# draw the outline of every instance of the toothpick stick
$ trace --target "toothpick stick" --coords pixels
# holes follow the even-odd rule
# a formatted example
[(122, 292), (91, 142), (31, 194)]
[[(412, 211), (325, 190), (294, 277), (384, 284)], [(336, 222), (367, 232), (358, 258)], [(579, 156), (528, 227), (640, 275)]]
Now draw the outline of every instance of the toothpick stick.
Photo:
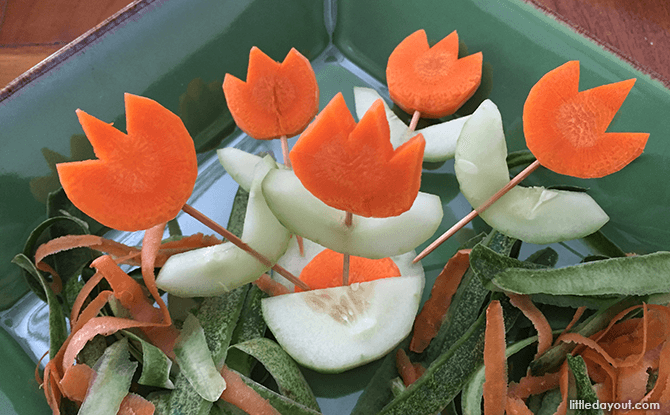
[(422, 251), (412, 262), (415, 263), (422, 259), (461, 229), (477, 216), (488, 208), (505, 194), (512, 188), (522, 181), (540, 166), (540, 162), (536, 160), (516, 176), (512, 180), (489, 199), (462, 219)]
[[(350, 254), (346, 253), (345, 252), (343, 260), (343, 286), (347, 286), (349, 278), (350, 258)], [(353, 218), (353, 213), (347, 211), (345, 218), (345, 226), (350, 227), (352, 226)]]
[(409, 125), (409, 131), (413, 131), (415, 130), (419, 120), (420, 116), (420, 112), (417, 110), (416, 109), (412, 116), (412, 118)]
[[(280, 139), (282, 148), (282, 153), (285, 166), (292, 171), (292, 166), (291, 164), (288, 145), (287, 136), (283, 135)], [(302, 236), (296, 235), (296, 241), (298, 245), (300, 255), (304, 257), (304, 242)]]
[(250, 254), (265, 266), (270, 267), (275, 271), (286, 278), (291, 282), (304, 290), (310, 290), (310, 287), (304, 282), (296, 277), (284, 268), (276, 264), (273, 265), (272, 262), (260, 253), (249, 246), (235, 235), (199, 211), (186, 203), (182, 208), (183, 211), (209, 228), (218, 233), (235, 245), (246, 252)]

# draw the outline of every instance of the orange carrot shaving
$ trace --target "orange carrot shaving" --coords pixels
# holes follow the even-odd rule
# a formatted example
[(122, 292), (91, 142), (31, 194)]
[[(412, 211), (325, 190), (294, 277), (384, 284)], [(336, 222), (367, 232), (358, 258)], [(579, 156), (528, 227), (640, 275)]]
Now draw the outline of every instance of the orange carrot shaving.
[(129, 393), (122, 401), (119, 409), (116, 415), (153, 415), (155, 411), (155, 407), (153, 403), (145, 399), (141, 396), (133, 393)]
[[(585, 311), (586, 311), (587, 307), (583, 306), (578, 308), (573, 316), (573, 317), (569, 323), (559, 335), (558, 337), (559, 337), (565, 333), (567, 333), (579, 320)], [(556, 345), (559, 341), (559, 339), (557, 338), (555, 342)]]
[(413, 336), (410, 345), (410, 350), (419, 353), (423, 352), (438, 332), (451, 302), (451, 300), (459, 285), (463, 276), (469, 267), (469, 249), (459, 250), (447, 263), (441, 272), (437, 277), (431, 291), (430, 298), (427, 300), (415, 321)]
[(629, 401), (636, 402), (640, 401), (646, 394), (646, 388), (649, 377), (648, 369), (651, 368), (647, 362), (642, 362), (634, 366), (621, 368), (619, 371), (617, 379), (618, 380), (616, 401), (621, 402), (625, 402)]
[(70, 400), (80, 403), (84, 400), (91, 380), (95, 373), (95, 371), (89, 366), (85, 364), (78, 364), (73, 366), (66, 372), (61, 381), (60, 384), (64, 394)]
[[(312, 289), (319, 289), (340, 286), (342, 285), (342, 272), (344, 259), (344, 255), (329, 249), (325, 249), (314, 257), (303, 269), (300, 275), (300, 280), (304, 281)], [(400, 271), (391, 258), (371, 259), (360, 257), (350, 256), (349, 273), (349, 284), (371, 281), (379, 279), (400, 276)], [(301, 288), (296, 286), (295, 291), (298, 292), (303, 291)]]
[(506, 401), (505, 408), (507, 415), (533, 415), (533, 413), (526, 405), (521, 399), (514, 397), (510, 397), (508, 396)]
[(291, 293), (288, 288), (282, 284), (274, 280), (267, 274), (264, 274), (252, 283), (267, 294), (271, 296), (277, 296)]
[(327, 205), (365, 217), (383, 217), (396, 216), (410, 209), (419, 191), (425, 141), (420, 133), (394, 150), (390, 140), (389, 127), (382, 100), (375, 102), (357, 125), (348, 109), (341, 93), (338, 93), (302, 134), (290, 153), (290, 158), (296, 175), (308, 190)]
[(421, 375), (425, 372), (425, 368), (419, 363), (412, 363), (407, 355), (403, 349), (399, 349), (396, 353), (396, 366), (405, 386), (408, 387), (421, 377)]
[(524, 133), (528, 148), (542, 165), (558, 173), (583, 178), (597, 178), (619, 171), (641, 154), (650, 135), (646, 133), (606, 133), (607, 128), (635, 83), (635, 79), (605, 85), (579, 92), (579, 61), (570, 61), (544, 75), (532, 88), (524, 105), (523, 118)]
[(560, 375), (559, 371), (552, 373), (548, 373), (544, 375), (536, 377), (537, 376), (527, 375), (520, 379), (519, 383), (511, 382), (508, 388), (508, 396), (525, 399), (532, 395), (537, 395), (553, 389), (559, 385)]
[(483, 385), (484, 415), (503, 415), (505, 411), (504, 403), (507, 395), (507, 365), (505, 353), (505, 331), (502, 306), (499, 301), (492, 301), (489, 305), (486, 312), (486, 321), (484, 355), (485, 373), (485, 381)]
[(458, 59), (459, 41), (457, 32), (454, 31), (432, 47), (429, 47), (425, 30), (418, 30), (405, 38), (394, 50), (389, 57), (386, 72), (387, 81), (391, 99), (401, 108), (410, 114), (419, 111), (422, 117), (438, 118), (453, 114), (474, 94), (481, 82), (483, 56), (481, 52)]
[(541, 312), (532, 302), (529, 296), (525, 295), (520, 295), (512, 293), (506, 293), (510, 300), (511, 304), (518, 308), (530, 320), (537, 331), (538, 335), (538, 346), (535, 359), (551, 347), (553, 337), (551, 327), (545, 316)]
[(561, 393), (562, 399), (554, 415), (566, 415), (568, 407), (569, 376), (567, 359), (563, 364), (560, 370), (560, 375), (559, 386)]
[(112, 126), (78, 109), (77, 116), (99, 159), (58, 164), (57, 169), (62, 186), (71, 202), (89, 216), (109, 227), (126, 231), (144, 230), (162, 222), (167, 222), (176, 216), (191, 194), (197, 177), (197, 163), (194, 144), (181, 119), (153, 100), (125, 93), (126, 118), (128, 134), (123, 133)]
[(280, 415), (278, 411), (266, 400), (263, 398), (253, 389), (244, 382), (237, 372), (231, 371), (225, 364), (221, 371), (221, 373), (227, 385), (220, 398), (234, 405), (250, 414), (261, 415)]
[(295, 49), (291, 49), (281, 65), (273, 60), (256, 47), (252, 47), (249, 57), (249, 63), (246, 83), (229, 74), (225, 75), (223, 87), (228, 107), (238, 127), (250, 136), (259, 139), (274, 139), (283, 136), (291, 137), (302, 132), (318, 112), (319, 90), (315, 75), (309, 60)]

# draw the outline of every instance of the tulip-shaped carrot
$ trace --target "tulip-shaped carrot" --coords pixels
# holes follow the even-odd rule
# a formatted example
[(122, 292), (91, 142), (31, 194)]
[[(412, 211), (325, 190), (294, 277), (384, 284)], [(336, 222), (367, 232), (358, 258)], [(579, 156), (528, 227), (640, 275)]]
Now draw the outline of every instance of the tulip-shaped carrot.
[(391, 99), (405, 112), (414, 114), (410, 127), (412, 131), (419, 117), (438, 118), (453, 114), (473, 95), (481, 83), (482, 65), (482, 52), (458, 59), (459, 41), (457, 31), (453, 32), (432, 47), (428, 43), (425, 30), (418, 30), (404, 39), (394, 50), (389, 57), (386, 70), (387, 82)]
[(580, 178), (598, 178), (619, 171), (643, 152), (649, 133), (611, 133), (605, 131), (634, 84), (635, 78), (579, 92), (579, 61), (569, 61), (544, 75), (531, 89), (524, 106), (523, 117), (525, 138), (528, 147), (537, 159), (482, 205), (478, 207), (432, 243), (416, 257), (415, 261), (422, 259), (497, 200), (541, 165), (555, 172)]
[(246, 83), (228, 73), (224, 78), (223, 87), (229, 109), (238, 127), (253, 138), (266, 140), (297, 135), (303, 131), (318, 111), (319, 91), (314, 72), (309, 61), (296, 50), (292, 49), (281, 64), (273, 60), (255, 46), (250, 51), (249, 63)]
[[(91, 217), (105, 225), (119, 230), (132, 231), (148, 229), (172, 219), (183, 210), (268, 266), (272, 266), (269, 260), (250, 248), (239, 238), (205, 216), (186, 203), (192, 192), (197, 176), (197, 161), (193, 141), (179, 117), (151, 99), (125, 94), (127, 135), (112, 126), (80, 110), (76, 112), (98, 159), (56, 165), (63, 189), (74, 205)], [(305, 285), (284, 269), (275, 265), (274, 269), (294, 283)]]
[(311, 193), (329, 206), (366, 217), (385, 217), (396, 216), (408, 210), (419, 192), (423, 153), (425, 142), (420, 133), (394, 151), (389, 139), (389, 127), (381, 100), (376, 101), (357, 125), (348, 109), (342, 95), (338, 93), (304, 132), (291, 151), (290, 156), (296, 176)]

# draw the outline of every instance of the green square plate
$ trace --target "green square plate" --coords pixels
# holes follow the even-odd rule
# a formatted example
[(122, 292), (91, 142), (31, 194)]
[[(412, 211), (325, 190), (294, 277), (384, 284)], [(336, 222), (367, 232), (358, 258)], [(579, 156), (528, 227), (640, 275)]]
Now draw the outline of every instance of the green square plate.
[[(215, 161), (211, 149), (230, 144), (251, 151), (262, 148), (279, 151), (277, 144), (256, 143), (236, 130), (225, 106), (221, 86), (225, 72), (244, 78), (249, 50), (254, 44), (278, 61), (293, 47), (313, 61), (321, 89), (322, 107), (340, 90), (353, 109), (352, 85), (371, 85), (385, 95), (384, 78), (386, 60), (395, 45), (407, 35), (422, 27), (433, 42), (456, 30), (470, 51), (483, 51), (490, 97), (501, 109), (510, 151), (524, 148), (521, 120), (522, 105), (530, 88), (543, 74), (569, 60), (581, 60), (582, 89), (635, 77), (637, 83), (612, 124), (611, 131), (638, 131), (652, 133), (644, 155), (620, 172), (599, 180), (577, 180), (543, 171), (534, 174), (532, 180), (543, 184), (570, 184), (586, 187), (612, 219), (602, 230), (626, 250), (641, 253), (669, 248), (670, 240), (670, 143), (669, 90), (608, 52), (520, 0), (385, 0), (283, 0), (222, 1), (218, 0), (146, 0), (135, 3), (46, 62), (0, 96), (0, 311), (0, 357), (3, 369), (0, 378), (0, 414), (33, 414), (50, 412), (33, 376), (35, 361), (46, 349), (45, 308), (30, 295), (17, 267), (10, 263), (34, 226), (44, 218), (46, 194), (58, 186), (53, 166), (55, 162), (92, 157), (74, 112), (78, 108), (124, 128), (123, 92), (149, 96), (181, 116), (199, 147), (201, 175), (190, 203), (225, 223), (235, 187)], [(326, 414), (347, 414), (376, 367), (372, 364), (338, 376), (305, 372)], [(451, 162), (424, 175), (424, 189), (441, 195), (446, 208), (443, 230), (471, 209), (458, 193)], [(452, 240), (424, 261), (429, 287), (437, 271), (459, 243)], [(197, 225), (182, 218), (186, 233), (200, 230)], [(577, 260), (564, 248), (566, 263)]]

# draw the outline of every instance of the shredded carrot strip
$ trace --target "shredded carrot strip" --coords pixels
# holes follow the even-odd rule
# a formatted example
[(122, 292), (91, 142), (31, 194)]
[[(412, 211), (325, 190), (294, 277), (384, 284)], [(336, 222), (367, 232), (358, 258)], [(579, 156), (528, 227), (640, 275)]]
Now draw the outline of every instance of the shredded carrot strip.
[(166, 223), (161, 223), (145, 231), (141, 251), (141, 266), (142, 274), (145, 285), (153, 297), (156, 302), (160, 307), (164, 318), (163, 325), (170, 326), (172, 323), (170, 315), (166, 305), (160, 296), (156, 285), (154, 269), (157, 256)]
[(238, 374), (224, 365), (221, 371), (221, 373), (226, 383), (226, 388), (221, 395), (221, 399), (234, 405), (250, 414), (259, 415), (281, 415), (270, 403), (259, 395), (256, 391), (246, 384)]
[(155, 411), (155, 407), (153, 403), (145, 399), (141, 396), (133, 393), (129, 393), (123, 400), (119, 409), (116, 415), (153, 415)]
[(501, 403), (505, 402), (507, 394), (507, 364), (505, 354), (505, 331), (502, 306), (499, 301), (492, 301), (489, 305), (486, 312), (486, 324), (484, 353), (485, 375), (485, 381), (483, 387), (484, 409), (484, 415), (503, 415), (505, 411), (505, 407)]
[(654, 387), (640, 402), (662, 402), (661, 399), (668, 394), (670, 381), (670, 342), (666, 341), (661, 350), (659, 361), (658, 377)]
[(538, 346), (535, 358), (536, 358), (550, 348), (553, 340), (552, 330), (546, 318), (536, 306), (532, 302), (529, 296), (525, 295), (520, 295), (512, 293), (506, 293), (510, 300), (511, 304), (520, 309), (525, 316), (530, 320), (537, 331), (538, 335)]
[(271, 296), (277, 296), (291, 293), (290, 292), (289, 289), (282, 284), (274, 280), (267, 274), (264, 274), (252, 283), (267, 294)]
[(536, 377), (531, 375), (527, 375), (520, 379), (519, 383), (511, 382), (508, 388), (508, 396), (525, 399), (532, 395), (537, 395), (553, 389), (559, 385), (560, 376), (560, 372), (552, 372), (554, 373), (549, 373)]
[(650, 367), (648, 362), (642, 362), (634, 366), (626, 367), (621, 368), (618, 372), (618, 378), (617, 393), (616, 401), (621, 402), (625, 402), (629, 401), (636, 402), (640, 401), (646, 394), (646, 388), (649, 377), (649, 373), (647, 371)]
[(415, 321), (413, 336), (410, 345), (410, 350), (419, 353), (423, 352), (437, 334), (446, 314), (452, 299), (461, 281), (463, 276), (469, 267), (469, 249), (459, 250), (447, 263), (437, 278), (431, 290), (430, 298), (427, 300)]
[(82, 306), (89, 295), (98, 283), (102, 280), (103, 276), (101, 272), (96, 272), (84, 285), (78, 294), (72, 306), (71, 314), (70, 319), (70, 324), (72, 325), (76, 324)]
[[(572, 319), (562, 332), (560, 333), (558, 337), (559, 337), (565, 333), (567, 333), (579, 320), (585, 311), (586, 311), (587, 307), (583, 306), (577, 309), (574, 314)], [(557, 338), (554, 344), (558, 344), (559, 340), (558, 338)]]
[(85, 398), (90, 382), (96, 372), (89, 366), (85, 364), (78, 364), (71, 367), (64, 375), (60, 383), (62, 389), (64, 394), (68, 399), (81, 403)]
[(563, 364), (560, 371), (561, 376), (560, 378), (559, 385), (562, 397), (562, 400), (557, 409), (554, 415), (566, 415), (567, 411), (568, 401), (568, 390), (569, 380), (568, 365), (567, 360)]
[[(412, 363), (407, 355), (403, 349), (399, 349), (396, 353), (396, 366), (399, 373), (406, 387), (414, 383), (422, 375), (425, 370), (420, 364), (416, 364)], [(418, 367), (421, 368), (417, 370)]]
[(533, 413), (526, 405), (522, 400), (516, 397), (512, 397), (508, 396), (506, 400), (505, 408), (507, 415), (533, 415)]

